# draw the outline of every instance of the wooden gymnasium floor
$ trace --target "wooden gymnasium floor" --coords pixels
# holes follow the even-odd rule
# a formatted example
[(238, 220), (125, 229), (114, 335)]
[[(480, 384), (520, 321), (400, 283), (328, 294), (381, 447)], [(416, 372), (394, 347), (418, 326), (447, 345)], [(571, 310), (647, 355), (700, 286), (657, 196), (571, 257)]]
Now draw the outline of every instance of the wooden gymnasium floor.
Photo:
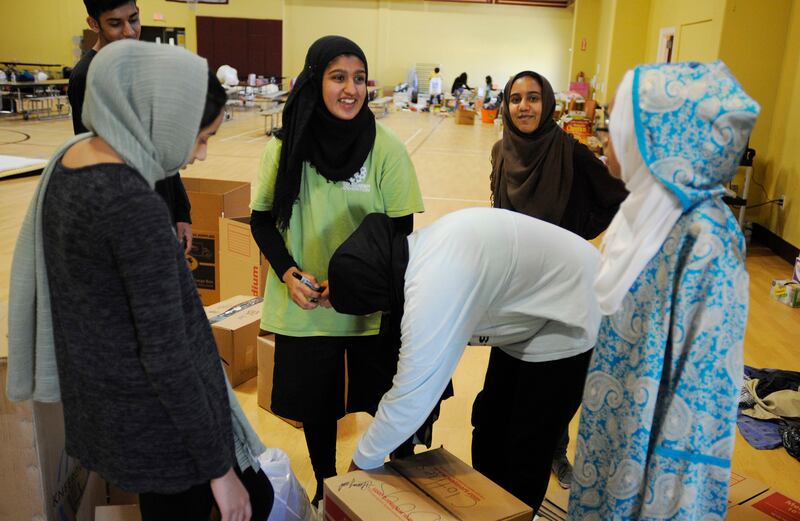
[[(380, 120), (404, 141), (413, 159), (425, 199), (426, 212), (415, 218), (415, 227), (420, 227), (451, 211), (466, 207), (488, 205), (489, 152), (498, 135), (496, 127), (478, 123), (474, 126), (455, 125), (453, 118), (400, 111)], [(797, 347), (800, 336), (800, 312), (770, 300), (768, 289), (771, 278), (787, 278), (792, 267), (766, 249), (754, 247), (749, 253), (748, 262), (751, 278), (750, 314), (745, 343), (745, 362), (754, 366), (800, 370), (800, 351)], [(255, 112), (238, 110), (210, 143), (208, 159), (184, 171), (185, 176), (253, 181), (260, 155), (268, 138), (264, 135), (262, 118)], [(445, 402), (434, 432), (434, 445), (444, 444), (453, 454), (469, 462), (471, 430), (469, 422), (472, 401), (482, 385), (489, 349), (478, 347), (468, 347), (455, 375), (456, 396)], [(19, 228), (38, 178), (0, 180), (0, 294), (0, 352), (6, 352), (8, 285), (12, 251)], [(268, 446), (280, 447), (289, 454), (295, 471), (303, 485), (313, 493), (314, 481), (302, 433), (258, 407), (256, 401), (256, 382), (255, 378), (236, 389), (246, 412)], [(0, 119), (0, 154), (46, 158), (72, 133), (70, 120), (30, 121)], [(736, 447), (733, 470), (760, 480), (795, 498), (800, 498), (800, 463), (783, 450), (757, 451), (739, 437)], [(367, 414), (349, 415), (340, 421), (337, 465), (340, 472), (345, 471), (358, 438), (371, 421)], [(578, 426), (576, 418), (569, 427), (573, 438)], [(18, 143), (20, 132), (31, 137)]]

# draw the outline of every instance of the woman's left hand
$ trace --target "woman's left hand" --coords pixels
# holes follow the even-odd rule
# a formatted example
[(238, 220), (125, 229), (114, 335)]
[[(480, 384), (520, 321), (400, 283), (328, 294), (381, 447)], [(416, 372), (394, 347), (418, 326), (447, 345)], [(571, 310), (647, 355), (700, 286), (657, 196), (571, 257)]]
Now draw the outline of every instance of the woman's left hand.
[(184, 254), (188, 256), (191, 251), (193, 237), (192, 232), (191, 223), (183, 222), (176, 222), (176, 229), (178, 240), (184, 247)]

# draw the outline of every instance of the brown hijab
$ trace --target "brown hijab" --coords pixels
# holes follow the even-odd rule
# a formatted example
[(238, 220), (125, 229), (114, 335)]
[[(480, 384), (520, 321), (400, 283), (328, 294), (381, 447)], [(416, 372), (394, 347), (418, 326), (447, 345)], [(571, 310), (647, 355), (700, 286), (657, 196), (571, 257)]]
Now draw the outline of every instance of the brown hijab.
[[(569, 198), (573, 179), (573, 155), (575, 140), (560, 128), (552, 118), (555, 108), (555, 98), (553, 90), (547, 79), (533, 71), (523, 71), (511, 78), (504, 88), (502, 116), (505, 128), (502, 139), (495, 144), (492, 151), (492, 173), (490, 179), (493, 207), (513, 210), (558, 225), (561, 221)], [(542, 111), (539, 127), (531, 133), (524, 133), (514, 126), (509, 113), (509, 100), (512, 86), (515, 80), (528, 75), (537, 81), (542, 87)]]

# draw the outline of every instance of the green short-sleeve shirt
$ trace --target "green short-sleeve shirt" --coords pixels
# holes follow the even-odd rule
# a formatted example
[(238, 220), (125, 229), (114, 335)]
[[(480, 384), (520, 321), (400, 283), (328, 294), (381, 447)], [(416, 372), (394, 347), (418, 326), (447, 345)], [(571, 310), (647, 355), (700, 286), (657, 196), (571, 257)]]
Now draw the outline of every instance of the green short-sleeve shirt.
[[(304, 161), (299, 197), (294, 206), (289, 227), (281, 233), (289, 251), (300, 269), (314, 275), (320, 282), (328, 279), (328, 263), (333, 253), (360, 224), (366, 215), (377, 212), (384, 213), (390, 217), (400, 217), (425, 210), (414, 167), (403, 143), (387, 129), (377, 123), (375, 143), (363, 166), (347, 181), (332, 183), (323, 178), (310, 163)], [(289, 336), (356, 336), (377, 334), (380, 326), (380, 313), (362, 317), (340, 314), (334, 310), (320, 307), (310, 311), (300, 309), (291, 299), (286, 286), (271, 267), (267, 279), (261, 325), (262, 329)], [(257, 211), (268, 211), (272, 209), (282, 141), (273, 138), (267, 145), (259, 166), (257, 186), (250, 207)]]

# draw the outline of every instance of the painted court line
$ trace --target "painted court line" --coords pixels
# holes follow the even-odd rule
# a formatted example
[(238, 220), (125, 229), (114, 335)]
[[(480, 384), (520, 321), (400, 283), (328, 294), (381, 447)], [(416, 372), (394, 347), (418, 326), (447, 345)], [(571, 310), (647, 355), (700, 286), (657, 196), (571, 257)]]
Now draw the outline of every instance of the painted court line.
[(229, 136), (220, 140), (220, 142), (226, 142), (233, 139), (240, 137), (247, 134), (251, 134), (256, 131), (252, 129), (251, 129), (244, 132), (231, 136)]
[(403, 144), (407, 146), (422, 130), (422, 128), (419, 128), (416, 132), (409, 137)]

